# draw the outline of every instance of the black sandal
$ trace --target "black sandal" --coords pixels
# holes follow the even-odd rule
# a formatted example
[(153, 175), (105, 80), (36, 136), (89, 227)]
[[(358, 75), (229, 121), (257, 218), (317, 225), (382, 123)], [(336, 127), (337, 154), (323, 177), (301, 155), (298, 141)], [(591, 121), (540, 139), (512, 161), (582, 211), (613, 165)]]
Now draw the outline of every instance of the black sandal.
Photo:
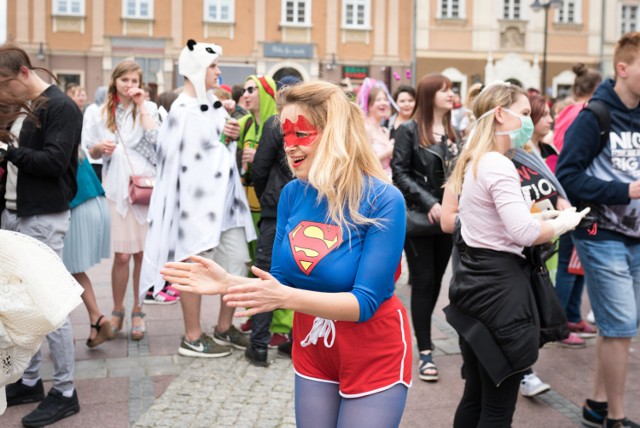
[(96, 330), (97, 334), (94, 339), (88, 338), (85, 344), (90, 348), (94, 348), (104, 342), (113, 339), (113, 334), (110, 321), (105, 321), (101, 326), (100, 321), (105, 317), (101, 314), (95, 324), (90, 324), (90, 327)]

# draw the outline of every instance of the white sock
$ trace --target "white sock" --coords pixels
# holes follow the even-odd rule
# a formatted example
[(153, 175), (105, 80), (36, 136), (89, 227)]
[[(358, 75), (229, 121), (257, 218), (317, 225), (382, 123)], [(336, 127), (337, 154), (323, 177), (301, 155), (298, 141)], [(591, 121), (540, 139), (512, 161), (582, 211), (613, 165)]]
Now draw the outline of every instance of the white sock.
[(74, 388), (71, 389), (67, 391), (62, 392), (62, 395), (67, 398), (71, 398), (72, 397), (74, 392)]
[(28, 379), (22, 378), (22, 384), (23, 384), (29, 387), (34, 387), (40, 379), (39, 376), (38, 378), (30, 379)]

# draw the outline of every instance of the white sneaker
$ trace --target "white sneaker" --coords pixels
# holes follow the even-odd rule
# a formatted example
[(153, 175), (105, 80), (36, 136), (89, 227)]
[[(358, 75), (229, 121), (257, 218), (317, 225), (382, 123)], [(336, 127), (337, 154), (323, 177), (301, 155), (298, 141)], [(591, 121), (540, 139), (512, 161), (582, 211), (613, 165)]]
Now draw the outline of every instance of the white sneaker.
[(535, 373), (531, 373), (524, 376), (519, 388), (520, 394), (526, 397), (533, 397), (550, 389), (549, 385), (541, 381), (539, 377)]
[(595, 325), (595, 317), (593, 311), (591, 310), (587, 316), (586, 318), (587, 322), (593, 325)]

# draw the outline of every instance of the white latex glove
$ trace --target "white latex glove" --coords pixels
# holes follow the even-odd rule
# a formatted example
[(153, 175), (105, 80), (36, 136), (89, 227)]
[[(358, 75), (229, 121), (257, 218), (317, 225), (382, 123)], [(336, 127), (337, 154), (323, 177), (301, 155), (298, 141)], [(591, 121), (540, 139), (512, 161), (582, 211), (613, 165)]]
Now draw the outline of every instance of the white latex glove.
[(574, 229), (586, 215), (590, 212), (590, 208), (586, 208), (580, 212), (576, 212), (576, 208), (572, 207), (561, 211), (559, 215), (554, 219), (548, 221), (552, 226), (554, 230), (554, 236), (559, 236), (565, 233)]
[(545, 210), (531, 215), (535, 218), (535, 219), (544, 221), (547, 220), (551, 220), (556, 218), (560, 215), (561, 211), (555, 210)]

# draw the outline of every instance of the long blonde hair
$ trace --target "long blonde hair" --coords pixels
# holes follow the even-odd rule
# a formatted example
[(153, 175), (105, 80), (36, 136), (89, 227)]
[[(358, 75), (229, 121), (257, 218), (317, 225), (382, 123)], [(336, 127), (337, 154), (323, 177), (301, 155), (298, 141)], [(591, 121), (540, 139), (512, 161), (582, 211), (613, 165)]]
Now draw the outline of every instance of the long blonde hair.
[(478, 119), (475, 125), (450, 177), (445, 186), (450, 188), (457, 194), (461, 193), (463, 180), (468, 164), (473, 162), (473, 174), (477, 175), (478, 161), (488, 152), (497, 150), (495, 135), (495, 129), (496, 123), (493, 115), (481, 116), (485, 113), (499, 106), (507, 109), (515, 102), (519, 95), (526, 96), (526, 92), (520, 87), (504, 83), (494, 83), (484, 88), (477, 97), (473, 105), (473, 114)]
[[(106, 126), (111, 132), (115, 132), (116, 126), (116, 120), (115, 115), (118, 99), (117, 95), (116, 80), (120, 77), (131, 72), (137, 72), (139, 75), (139, 87), (143, 88), (143, 75), (141, 67), (134, 61), (130, 60), (126, 60), (119, 63), (113, 71), (111, 76), (107, 94), (106, 101), (103, 106), (103, 115), (106, 116)], [(134, 121), (135, 121), (137, 113), (137, 107), (134, 102), (132, 113)]]
[(341, 88), (331, 83), (319, 81), (315, 81), (287, 87), (279, 93), (283, 105), (295, 104), (302, 110), (309, 121), (322, 132), (320, 139), (315, 142), (316, 150), (313, 162), (309, 172), (309, 182), (318, 192), (318, 202), (326, 198), (328, 205), (328, 218), (338, 225), (344, 228), (358, 224), (378, 224), (378, 220), (367, 218), (359, 213), (360, 205), (366, 195), (367, 181), (373, 177), (389, 183), (378, 159), (370, 145), (365, 129), (364, 116), (359, 106), (349, 100)]

